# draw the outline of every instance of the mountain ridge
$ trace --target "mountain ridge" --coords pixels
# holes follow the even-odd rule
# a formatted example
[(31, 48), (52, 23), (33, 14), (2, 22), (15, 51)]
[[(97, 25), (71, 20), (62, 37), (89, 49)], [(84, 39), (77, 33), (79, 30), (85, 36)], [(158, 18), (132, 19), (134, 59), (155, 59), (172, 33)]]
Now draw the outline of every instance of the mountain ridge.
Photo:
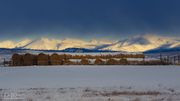
[(25, 39), (18, 41), (20, 42), (16, 42), (9, 40), (1, 41), (0, 44), (0, 48), (9, 48), (24, 49), (43, 50), (63, 50), (72, 48), (76, 48), (94, 50), (104, 50), (117, 51), (136, 52), (144, 52), (149, 50), (158, 49), (158, 48), (160, 49), (163, 47), (168, 49), (169, 48), (173, 48), (180, 47), (180, 42), (179, 38), (170, 37), (166, 37), (154, 35), (146, 35), (142, 36), (138, 35), (140, 36), (134, 36), (126, 39), (114, 41), (106, 40), (99, 40), (95, 39), (88, 41), (78, 39), (74, 39), (68, 38), (59, 40), (59, 39), (48, 38), (44, 37), (37, 39), (33, 40), (29, 39)]

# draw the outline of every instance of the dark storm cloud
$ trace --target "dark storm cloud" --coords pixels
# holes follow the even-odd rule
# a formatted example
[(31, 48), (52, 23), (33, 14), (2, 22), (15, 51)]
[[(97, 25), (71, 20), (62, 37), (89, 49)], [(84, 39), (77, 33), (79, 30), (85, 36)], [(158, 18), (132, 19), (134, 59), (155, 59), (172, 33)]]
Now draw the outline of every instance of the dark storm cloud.
[(173, 35), (177, 35), (180, 31), (180, 19), (179, 21), (180, 15), (180, 0), (0, 0), (0, 30), (1, 38), (14, 38), (14, 36), (21, 37), (43, 36), (46, 35), (64, 37), (69, 37), (67, 36), (76, 37), (118, 37), (123, 36), (124, 33), (128, 36), (138, 34), (148, 33), (152, 33), (166, 35), (170, 34)]

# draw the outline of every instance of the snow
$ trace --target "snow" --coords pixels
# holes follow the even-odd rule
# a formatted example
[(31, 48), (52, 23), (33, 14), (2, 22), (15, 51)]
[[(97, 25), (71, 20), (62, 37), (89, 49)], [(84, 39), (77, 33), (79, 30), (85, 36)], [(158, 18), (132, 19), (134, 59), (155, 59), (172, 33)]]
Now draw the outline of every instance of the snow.
[[(129, 88), (117, 88), (113, 87), (111, 88), (57, 88), (39, 88), (21, 89), (12, 89), (14, 90), (6, 89), (2, 89), (0, 92), (0, 94), (13, 95), (13, 97), (11, 97), (11, 101), (13, 99), (19, 99), (18, 101), (22, 99), (25, 99), (25, 101), (178, 101), (180, 100), (179, 93), (165, 92), (160, 92), (152, 91), (151, 90), (152, 94), (143, 94), (147, 92), (142, 91), (138, 91), (136, 92)], [(9, 99), (9, 97), (4, 97), (4, 99)]]
[(27, 39), (23, 39), (18, 42), (13, 41), (9, 40), (1, 41), (0, 44), (0, 48), (15, 48), (17, 47), (29, 49), (48, 50), (62, 50), (68, 48), (82, 48), (93, 49), (110, 50), (117, 51), (136, 52), (143, 52), (148, 50), (155, 49), (160, 47), (173, 48), (178, 47), (180, 46), (180, 42), (179, 38), (170, 37), (166, 37), (154, 35), (152, 35), (146, 34), (148, 35), (140, 36), (135, 36), (122, 40), (112, 40), (94, 39), (90, 40), (74, 39), (70, 38), (60, 39), (48, 38), (44, 37), (34, 40)]
[(67, 87), (96, 87), (117, 86), (126, 86), (145, 87), (143, 88), (149, 87), (147, 88), (152, 87), (152, 88), (157, 87), (161, 85), (174, 88), (180, 87), (180, 80), (177, 78), (180, 77), (180, 70), (179, 66), (104, 66), (67, 66), (63, 65), (65, 66), (38, 66), (16, 67), (1, 67), (0, 70), (0, 88), (19, 88), (48, 87), (52, 88)]
[(141, 35), (131, 37), (125, 40), (119, 41), (116, 43), (110, 46), (105, 48), (106, 49), (118, 51), (135, 52), (143, 52), (149, 50), (159, 48), (157, 47), (168, 46), (165, 48), (170, 48), (179, 47), (180, 42), (179, 42), (178, 38), (170, 37), (166, 37), (154, 35), (146, 34), (148, 35), (140, 36)]
[(1, 41), (0, 44), (0, 48), (12, 48), (21, 47), (25, 45), (30, 43), (32, 41), (29, 39), (22, 39), (22, 40), (18, 42), (10, 40)]
[(0, 98), (4, 99), (5, 101), (15, 99), (23, 99), (23, 101), (180, 101), (180, 79), (179, 81), (180, 74), (180, 70), (179, 66), (29, 66), (25, 67), (0, 67)]
[(1, 41), (0, 43), (0, 47), (3, 48), (14, 48), (14, 43), (10, 40), (4, 40), (6, 41)]

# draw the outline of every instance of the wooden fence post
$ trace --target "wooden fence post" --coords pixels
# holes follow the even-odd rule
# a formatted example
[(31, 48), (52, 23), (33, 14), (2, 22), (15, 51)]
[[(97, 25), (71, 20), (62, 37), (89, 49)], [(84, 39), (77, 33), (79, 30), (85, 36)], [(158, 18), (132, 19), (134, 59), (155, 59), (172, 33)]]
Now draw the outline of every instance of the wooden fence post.
[(174, 56), (174, 66), (176, 63), (176, 56)]
[(170, 58), (171, 57), (167, 56), (167, 63), (170, 64)]
[(162, 64), (162, 55), (160, 53), (160, 60)]
[(178, 64), (180, 64), (180, 55), (178, 55)]
[(5, 57), (3, 62), (4, 68), (5, 66)]

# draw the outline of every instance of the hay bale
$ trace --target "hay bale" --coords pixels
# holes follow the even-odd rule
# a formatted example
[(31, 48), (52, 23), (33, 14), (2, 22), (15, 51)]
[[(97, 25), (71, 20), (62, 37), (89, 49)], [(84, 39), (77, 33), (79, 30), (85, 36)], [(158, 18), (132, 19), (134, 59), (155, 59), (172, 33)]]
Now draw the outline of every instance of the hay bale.
[(123, 58), (121, 60), (120, 58), (119, 64), (123, 65), (127, 65), (128, 63), (127, 59)]
[(88, 59), (83, 58), (82, 60), (81, 58), (80, 64), (83, 65), (88, 65), (89, 63)]
[(33, 65), (37, 65), (37, 58), (38, 56), (37, 55), (33, 55)]
[(109, 65), (118, 65), (119, 64), (117, 60), (113, 59), (110, 59), (106, 61), (106, 64)]
[(49, 65), (49, 56), (45, 54), (41, 53), (39, 55), (38, 53), (37, 60), (37, 65)]
[(55, 53), (50, 56), (50, 61), (51, 65), (62, 65), (63, 62), (60, 56), (61, 55), (59, 55)]
[(17, 54), (13, 54), (11, 59), (12, 63), (12, 66), (22, 66), (23, 64), (23, 60), (22, 55)]
[(68, 59), (64, 60), (63, 61), (63, 65), (73, 65), (76, 64)]
[(23, 55), (23, 61), (24, 61), (23, 65), (26, 66), (34, 65), (33, 61), (34, 63), (34, 56), (32, 54), (28, 53), (27, 53)]
[(103, 62), (100, 58), (96, 58), (95, 62), (93, 63), (96, 65), (103, 65), (104, 64), (104, 60)]

